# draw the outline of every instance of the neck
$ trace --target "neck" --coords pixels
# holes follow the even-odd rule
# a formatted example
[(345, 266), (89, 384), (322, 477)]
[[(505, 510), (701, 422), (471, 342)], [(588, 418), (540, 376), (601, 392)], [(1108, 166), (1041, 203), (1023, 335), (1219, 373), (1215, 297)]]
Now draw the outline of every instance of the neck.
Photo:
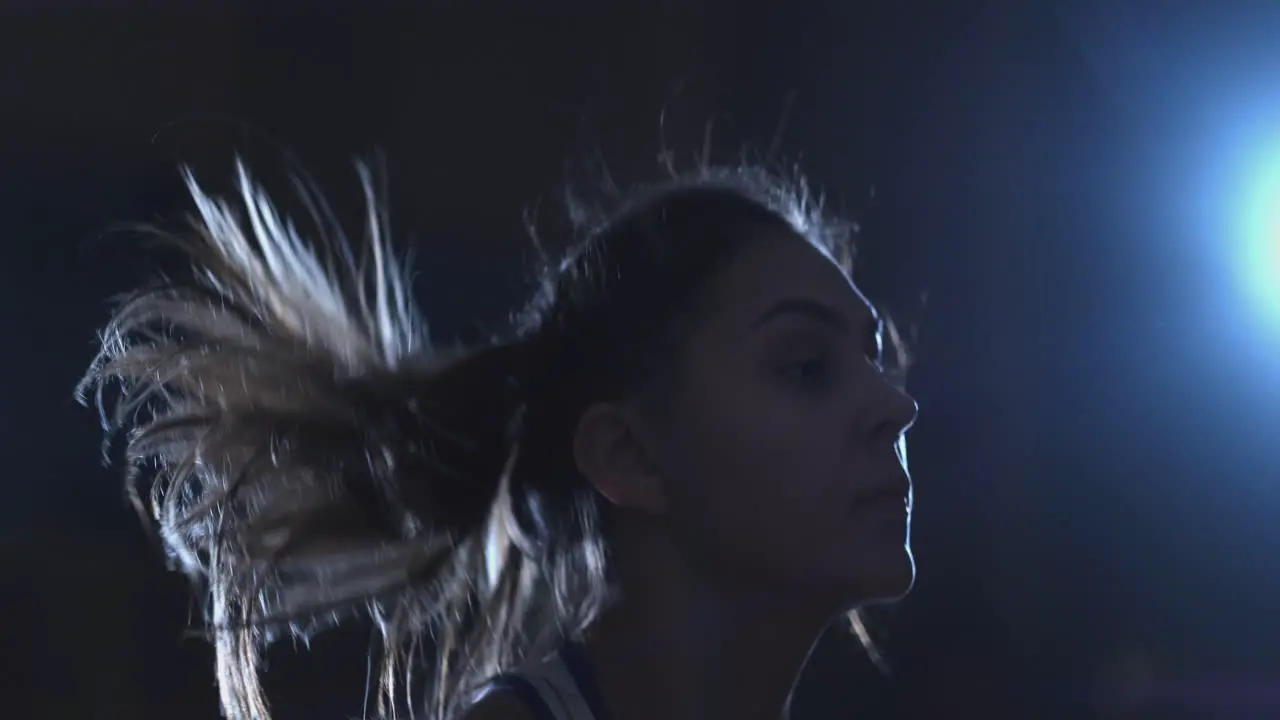
[(586, 644), (600, 688), (615, 720), (629, 720), (728, 717), (743, 720), (776, 720), (784, 716), (794, 684), (815, 642), (830, 620), (830, 614), (765, 589), (716, 580), (690, 566), (660, 536), (643, 538), (644, 551), (630, 558), (622, 547), (615, 546), (614, 558), (621, 598), (598, 622)]

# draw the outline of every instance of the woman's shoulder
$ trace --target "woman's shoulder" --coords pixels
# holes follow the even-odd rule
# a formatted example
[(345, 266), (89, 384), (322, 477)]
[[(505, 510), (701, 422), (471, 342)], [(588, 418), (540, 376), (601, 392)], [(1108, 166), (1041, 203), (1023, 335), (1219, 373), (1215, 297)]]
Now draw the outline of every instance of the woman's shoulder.
[(458, 720), (590, 720), (596, 717), (581, 695), (580, 680), (565, 660), (573, 645), (560, 648), (538, 661), (529, 662), (519, 669), (499, 674), (488, 680), (474, 696), (473, 704), (462, 713)]
[[(512, 672), (500, 674), (487, 681), (473, 697), (472, 703), (457, 720), (546, 720), (555, 718), (541, 695), (530, 680), (530, 671)], [(541, 669), (535, 666), (534, 670)]]

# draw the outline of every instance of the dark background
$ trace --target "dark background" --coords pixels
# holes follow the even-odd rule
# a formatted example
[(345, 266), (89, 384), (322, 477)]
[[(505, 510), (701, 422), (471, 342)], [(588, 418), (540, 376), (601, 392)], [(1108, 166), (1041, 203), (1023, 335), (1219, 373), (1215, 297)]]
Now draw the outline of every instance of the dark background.
[[(187, 208), (176, 164), (189, 161), (212, 186), (231, 177), (231, 154), (242, 150), (269, 179), (288, 148), (334, 197), (358, 200), (351, 159), (385, 153), (395, 229), (418, 249), (421, 297), (441, 336), (500, 315), (523, 294), (521, 264), (528, 256), (521, 211), (556, 193), (577, 166), (599, 155), (621, 180), (653, 178), (663, 145), (692, 155), (714, 119), (716, 156), (731, 159), (744, 142), (765, 149), (785, 116), (782, 146), (866, 230), (861, 282), (921, 333), (914, 387), (924, 410), (913, 439), (920, 585), (884, 626), (894, 672), (880, 676), (846, 638), (826, 641), (803, 683), (794, 718), (1280, 718), (1280, 628), (1273, 609), (1280, 583), (1274, 560), (1280, 359), (1229, 284), (1230, 236), (1184, 214), (1204, 168), (1214, 93), (1247, 67), (1264, 96), (1280, 75), (1280, 23), (1274, 3), (1114, 2), (652, 2), (331, 2), (133, 2), (0, 4), (0, 323), (0, 538), (0, 707), (19, 718), (215, 718), (210, 650), (185, 636), (189, 597), (127, 510), (116, 477), (100, 466), (95, 418), (70, 398), (112, 296), (148, 276), (161, 260), (106, 232), (117, 222), (173, 217)], [(323, 638), (310, 655), (274, 654), (270, 682), (282, 720), (352, 717), (361, 709), (366, 627)]]

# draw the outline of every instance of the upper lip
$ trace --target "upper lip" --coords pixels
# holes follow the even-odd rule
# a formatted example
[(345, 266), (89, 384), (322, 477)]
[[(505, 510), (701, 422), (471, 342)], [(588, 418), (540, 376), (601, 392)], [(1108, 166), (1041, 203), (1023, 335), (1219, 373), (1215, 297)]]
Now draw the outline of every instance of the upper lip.
[(863, 504), (867, 502), (888, 499), (905, 499), (911, 496), (912, 484), (905, 470), (898, 470), (893, 481), (880, 484), (867, 488), (856, 496), (855, 504)]

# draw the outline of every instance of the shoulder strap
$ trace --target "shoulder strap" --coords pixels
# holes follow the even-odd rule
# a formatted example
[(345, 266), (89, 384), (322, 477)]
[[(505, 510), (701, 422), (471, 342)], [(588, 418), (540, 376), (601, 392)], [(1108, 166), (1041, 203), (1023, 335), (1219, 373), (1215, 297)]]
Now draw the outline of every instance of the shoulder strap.
[(522, 672), (501, 675), (493, 679), (486, 688), (485, 694), (497, 690), (507, 690), (517, 695), (533, 715), (535, 720), (599, 720), (584, 697), (575, 678), (559, 653), (545, 662)]
[(489, 693), (497, 691), (509, 691), (518, 697), (523, 705), (532, 713), (534, 720), (560, 720), (543, 699), (538, 689), (524, 675), (510, 674), (495, 676), (475, 698), (475, 703)]
[(542, 700), (551, 710), (555, 720), (598, 720), (584, 698), (578, 682), (564, 662), (559, 653), (547, 662), (535, 668), (524, 676), (537, 692)]

